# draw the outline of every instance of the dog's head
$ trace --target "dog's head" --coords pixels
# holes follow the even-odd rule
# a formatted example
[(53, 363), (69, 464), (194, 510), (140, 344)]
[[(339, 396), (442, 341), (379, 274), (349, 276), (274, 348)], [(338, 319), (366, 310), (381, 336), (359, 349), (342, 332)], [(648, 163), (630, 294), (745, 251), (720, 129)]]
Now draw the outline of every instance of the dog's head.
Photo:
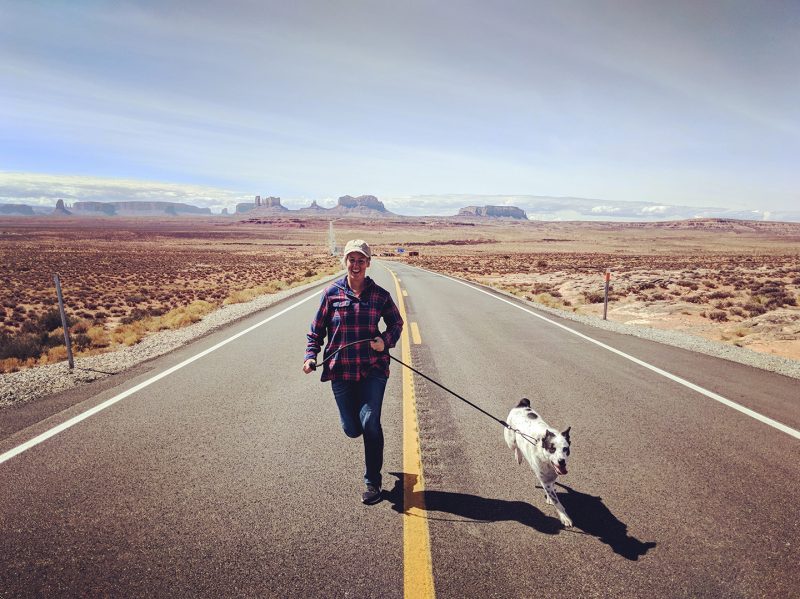
[(570, 454), (570, 426), (563, 432), (558, 434), (548, 429), (542, 441), (542, 447), (548, 459), (558, 475), (567, 475), (567, 461)]

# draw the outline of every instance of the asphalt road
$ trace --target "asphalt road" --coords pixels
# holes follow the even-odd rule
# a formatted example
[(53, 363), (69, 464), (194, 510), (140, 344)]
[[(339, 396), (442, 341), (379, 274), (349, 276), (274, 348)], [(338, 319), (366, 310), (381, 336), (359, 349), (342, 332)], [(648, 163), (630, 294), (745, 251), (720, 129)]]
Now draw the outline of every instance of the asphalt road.
[[(414, 366), (503, 420), (520, 398), (526, 396), (549, 423), (561, 429), (572, 426), (570, 472), (557, 490), (576, 527), (564, 530), (528, 468), (517, 465), (503, 441), (501, 426), (418, 376), (414, 382), (425, 489), (421, 494), (430, 537), (429, 563), (438, 597), (576, 596), (587, 597), (800, 597), (800, 526), (797, 497), (800, 485), (800, 440), (496, 298), (459, 283), (399, 263), (375, 264), (369, 274), (395, 295), (387, 265), (401, 278), (408, 325), (417, 323), (422, 342), (410, 344)], [(329, 385), (301, 372), (304, 337), (319, 294), (282, 314), (306, 295), (295, 298), (206, 338), (71, 401), (58, 401), (55, 413), (0, 440), (0, 455), (269, 317), (275, 318), (0, 464), (0, 596), (402, 597), (411, 564), (403, 531), (412, 516), (404, 506), (403, 486), (416, 482), (403, 469), (403, 388), (399, 364), (393, 363), (382, 416), (386, 434), (385, 501), (375, 506), (361, 506), (362, 443), (342, 434)], [(800, 384), (795, 380), (702, 355), (563, 321), (564, 325), (791, 427), (800, 429)], [(26, 416), (3, 411), (0, 420)]]

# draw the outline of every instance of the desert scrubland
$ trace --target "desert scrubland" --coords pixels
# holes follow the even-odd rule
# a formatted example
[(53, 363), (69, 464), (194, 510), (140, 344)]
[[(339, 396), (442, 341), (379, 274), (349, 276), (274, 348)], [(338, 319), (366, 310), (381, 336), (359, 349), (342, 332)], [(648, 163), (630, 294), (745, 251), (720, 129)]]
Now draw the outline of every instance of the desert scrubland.
[(164, 222), (145, 220), (65, 219), (11, 219), (0, 222), (0, 373), (65, 359), (66, 353), (52, 275), (59, 274), (70, 323), (71, 337), (77, 355), (89, 355), (136, 343), (150, 332), (187, 326), (221, 305), (247, 301), (257, 296), (308, 282), (339, 270), (339, 265), (320, 244), (289, 239), (282, 233), (292, 225), (252, 228), (206, 219), (189, 219)]
[[(406, 218), (402, 219), (338, 219), (333, 223), (338, 244), (356, 236), (370, 241), (376, 254), (479, 282), (549, 306), (590, 315), (602, 315), (603, 272), (612, 271), (608, 319), (636, 325), (672, 329), (800, 361), (800, 224), (705, 220), (667, 223), (558, 223)], [(171, 221), (107, 219), (14, 219), (0, 220), (0, 369), (4, 371), (64, 359), (63, 333), (55, 313), (54, 273), (59, 273), (70, 315), (72, 337), (78, 352), (94, 353), (136, 343), (150, 332), (191, 323), (217, 307), (313, 280), (339, 270), (338, 260), (328, 255), (328, 220), (273, 217), (243, 224), (228, 218), (175, 219)], [(420, 255), (397, 257), (398, 246)]]

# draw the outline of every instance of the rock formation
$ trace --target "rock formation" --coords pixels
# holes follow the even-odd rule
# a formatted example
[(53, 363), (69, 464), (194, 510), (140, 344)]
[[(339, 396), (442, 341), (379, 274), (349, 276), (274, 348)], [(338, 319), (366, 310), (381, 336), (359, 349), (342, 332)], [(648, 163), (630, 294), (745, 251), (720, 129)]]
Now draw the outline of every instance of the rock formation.
[(36, 211), (30, 205), (22, 204), (0, 204), (0, 215), (9, 216), (34, 216)]
[(475, 206), (469, 206), (460, 209), (457, 216), (489, 218), (509, 218), (527, 220), (527, 214), (522, 209), (512, 206), (492, 206), (488, 205), (483, 207)]
[(239, 210), (242, 204), (237, 204), (237, 213), (246, 212), (250, 216), (257, 216), (274, 215), (286, 212), (289, 212), (287, 208), (281, 204), (281, 199), (278, 197), (271, 197), (261, 198), (260, 196), (256, 196), (257, 202), (255, 205), (251, 205), (250, 209)]
[(77, 215), (102, 216), (196, 216), (211, 215), (211, 210), (177, 202), (145, 201), (102, 202), (90, 201), (80, 201), (73, 204), (72, 212)]
[(363, 216), (395, 216), (386, 209), (383, 203), (374, 196), (370, 195), (364, 195), (356, 197), (346, 195), (338, 198), (337, 206), (329, 210), (335, 214), (351, 214)]
[(56, 206), (52, 214), (56, 216), (69, 216), (73, 214), (65, 206), (64, 199), (58, 199)]
[(323, 207), (322, 207), (317, 204), (315, 199), (308, 207), (297, 210), (298, 214), (313, 215), (321, 215), (326, 213), (331, 210)]

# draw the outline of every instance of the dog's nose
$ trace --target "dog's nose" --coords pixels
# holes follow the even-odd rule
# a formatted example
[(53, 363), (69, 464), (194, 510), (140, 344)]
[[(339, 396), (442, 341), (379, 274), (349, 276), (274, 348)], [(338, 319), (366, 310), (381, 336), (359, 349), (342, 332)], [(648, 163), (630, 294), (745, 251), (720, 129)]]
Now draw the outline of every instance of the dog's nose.
[(566, 460), (562, 460), (559, 460), (558, 464), (561, 469), (565, 469), (566, 465)]

